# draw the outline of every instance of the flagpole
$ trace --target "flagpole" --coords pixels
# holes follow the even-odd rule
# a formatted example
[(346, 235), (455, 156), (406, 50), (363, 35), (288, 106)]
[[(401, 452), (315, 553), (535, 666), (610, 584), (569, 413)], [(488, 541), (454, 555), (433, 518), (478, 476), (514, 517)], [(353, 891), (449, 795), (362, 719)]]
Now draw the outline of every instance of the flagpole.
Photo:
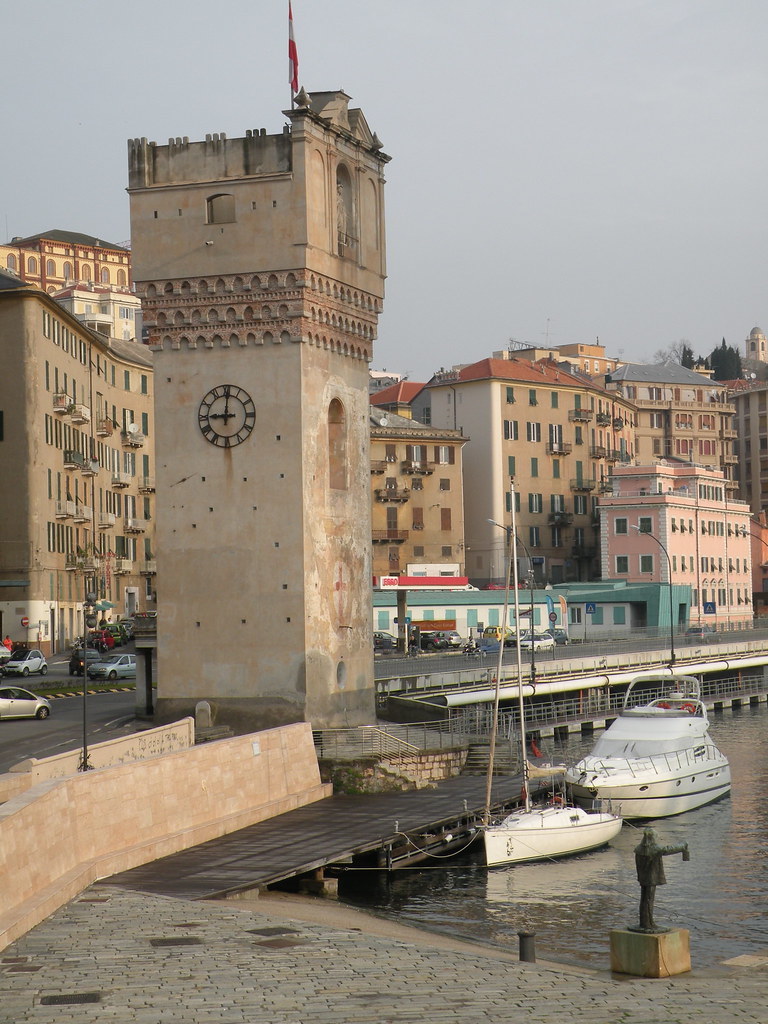
[(293, 110), (295, 106), (295, 96), (298, 91), (298, 72), (299, 66), (297, 50), (294, 37), (292, 7), (291, 0), (289, 0), (288, 23), (288, 31), (289, 81), (291, 89), (290, 109)]

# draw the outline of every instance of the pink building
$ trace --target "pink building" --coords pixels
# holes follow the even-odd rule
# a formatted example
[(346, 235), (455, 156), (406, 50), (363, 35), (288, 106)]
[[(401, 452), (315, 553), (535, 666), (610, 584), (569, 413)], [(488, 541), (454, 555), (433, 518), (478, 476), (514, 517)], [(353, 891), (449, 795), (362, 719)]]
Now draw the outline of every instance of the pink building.
[(652, 465), (615, 467), (612, 477), (613, 493), (600, 498), (601, 536), (601, 569), (603, 579), (624, 579), (630, 582), (655, 582), (691, 586), (690, 623), (725, 628), (752, 623), (752, 594), (750, 514), (749, 504), (731, 498), (722, 471), (686, 463), (660, 463)]

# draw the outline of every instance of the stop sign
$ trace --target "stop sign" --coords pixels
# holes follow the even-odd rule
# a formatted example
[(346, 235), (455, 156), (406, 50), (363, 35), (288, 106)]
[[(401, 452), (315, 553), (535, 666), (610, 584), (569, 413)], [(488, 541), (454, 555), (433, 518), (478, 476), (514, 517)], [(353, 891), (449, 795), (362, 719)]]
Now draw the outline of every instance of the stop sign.
[(29, 621), (28, 617), (25, 616), (21, 618), (21, 626), (26, 629), (29, 625)]

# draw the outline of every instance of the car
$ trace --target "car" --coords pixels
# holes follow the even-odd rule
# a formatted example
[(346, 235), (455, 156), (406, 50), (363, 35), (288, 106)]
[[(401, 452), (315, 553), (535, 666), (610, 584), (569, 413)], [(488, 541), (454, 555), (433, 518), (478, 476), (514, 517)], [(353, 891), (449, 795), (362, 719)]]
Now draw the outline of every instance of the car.
[(133, 618), (127, 617), (118, 620), (117, 625), (124, 629), (128, 640), (133, 639), (134, 633), (134, 622)]
[(464, 640), (456, 630), (450, 630), (443, 634), (449, 647), (452, 648), (457, 649), (463, 646)]
[[(494, 640), (498, 641), (501, 637), (501, 626), (489, 626), (484, 629), (483, 634), (484, 639)], [(516, 634), (515, 630), (507, 626), (505, 636), (505, 644), (514, 639)]]
[(89, 679), (102, 679), (113, 680), (119, 678), (136, 678), (136, 659), (134, 655), (124, 654), (114, 654), (103, 660), (95, 662), (88, 668), (87, 672)]
[(556, 646), (555, 638), (549, 633), (537, 633), (532, 635), (531, 633), (523, 633), (520, 638), (520, 648), (523, 650), (542, 650), (551, 649)]
[(38, 674), (45, 675), (48, 670), (46, 659), (40, 650), (20, 648), (13, 651), (10, 658), (2, 665), (2, 675), (21, 675), (26, 677), (32, 674)]
[(450, 645), (444, 632), (440, 631), (420, 631), (419, 640), (420, 648), (425, 651), (435, 651), (448, 649)]
[(373, 636), (373, 641), (374, 651), (392, 650), (396, 650), (398, 645), (397, 638), (388, 632), (378, 631), (374, 631)]
[(29, 717), (44, 719), (50, 715), (51, 706), (48, 700), (25, 689), (4, 686), (0, 688), (0, 719)]
[(552, 632), (556, 645), (566, 645), (570, 643), (570, 639), (566, 630), (559, 628), (555, 628)]
[(91, 648), (78, 648), (72, 651), (69, 663), (69, 674), (74, 676), (85, 675), (89, 666), (101, 660), (102, 656), (100, 652)]
[(110, 634), (113, 638), (115, 647), (122, 646), (126, 644), (129, 638), (125, 627), (119, 623), (109, 623), (104, 627), (104, 631)]
[(102, 652), (113, 649), (115, 645), (114, 637), (106, 630), (94, 630), (89, 633), (87, 640), (87, 646)]
[(710, 625), (704, 624), (691, 626), (687, 629), (685, 635), (689, 637), (706, 637), (715, 633), (715, 630)]
[(0, 644), (0, 666), (6, 661), (10, 659), (12, 651), (3, 644)]

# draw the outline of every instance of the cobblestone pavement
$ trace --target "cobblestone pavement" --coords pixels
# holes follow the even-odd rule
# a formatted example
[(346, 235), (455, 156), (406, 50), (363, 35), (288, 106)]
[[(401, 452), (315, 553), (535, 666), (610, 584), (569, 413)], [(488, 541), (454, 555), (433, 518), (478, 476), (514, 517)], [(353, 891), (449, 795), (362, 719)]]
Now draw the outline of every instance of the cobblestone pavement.
[(191, 902), (130, 892), (104, 886), (92, 887), (0, 954), (0, 1024), (68, 1024), (74, 1022), (229, 1024), (469, 1024), (511, 1024), (619, 1024), (768, 1022), (768, 956), (740, 965), (663, 980), (613, 978), (609, 974), (548, 965), (511, 962), (510, 954), (480, 947), (459, 952), (424, 943), (406, 942), (354, 928), (341, 928), (264, 912), (251, 904)]

